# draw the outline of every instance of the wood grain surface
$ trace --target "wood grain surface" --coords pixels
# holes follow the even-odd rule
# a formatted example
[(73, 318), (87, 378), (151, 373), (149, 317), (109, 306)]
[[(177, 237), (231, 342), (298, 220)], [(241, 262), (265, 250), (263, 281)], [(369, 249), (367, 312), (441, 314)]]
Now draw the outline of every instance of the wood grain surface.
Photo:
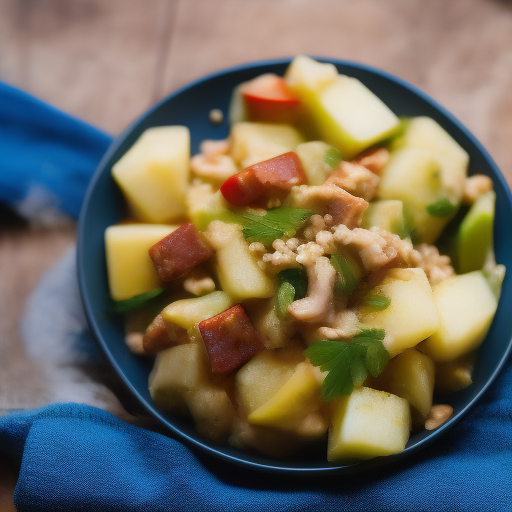
[[(21, 88), (114, 135), (156, 101), (191, 80), (224, 67), (249, 61), (304, 53), (348, 59), (376, 66), (414, 83), (451, 111), (480, 139), (512, 184), (512, 2), (508, 0), (313, 0), (0, 0), (0, 79)], [(75, 238), (75, 225), (49, 230), (30, 226), (5, 209), (0, 209), (0, 409), (33, 407), (44, 403), (43, 383), (36, 364), (25, 357), (17, 328), (27, 299), (43, 272), (55, 263)], [(0, 453), (0, 511), (13, 510), (12, 497), (18, 469)]]

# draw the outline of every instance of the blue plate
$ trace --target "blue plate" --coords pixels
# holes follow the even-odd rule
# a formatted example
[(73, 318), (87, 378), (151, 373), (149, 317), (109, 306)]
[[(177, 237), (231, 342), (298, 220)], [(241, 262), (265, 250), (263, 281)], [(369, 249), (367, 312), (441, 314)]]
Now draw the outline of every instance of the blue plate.
[[(500, 303), (492, 326), (480, 350), (471, 386), (449, 397), (455, 413), (446, 424), (434, 431), (424, 431), (412, 435), (404, 451), (395, 455), (347, 465), (327, 463), (325, 446), (313, 448), (291, 459), (283, 460), (267, 457), (216, 443), (199, 436), (190, 422), (159, 410), (155, 407), (148, 390), (148, 377), (153, 362), (131, 354), (125, 344), (121, 317), (108, 313), (111, 303), (108, 290), (104, 248), (104, 232), (107, 227), (126, 218), (126, 207), (120, 192), (111, 177), (111, 167), (130, 147), (145, 129), (155, 126), (176, 124), (188, 126), (190, 130), (192, 155), (198, 151), (200, 142), (205, 139), (222, 139), (228, 135), (229, 127), (226, 114), (222, 124), (215, 126), (209, 120), (210, 109), (218, 108), (227, 114), (232, 88), (263, 73), (283, 74), (291, 59), (282, 59), (247, 64), (210, 75), (180, 89), (163, 100), (138, 119), (116, 139), (102, 160), (89, 186), (81, 212), (78, 229), (78, 276), (83, 303), (89, 323), (112, 365), (126, 385), (145, 408), (172, 432), (191, 446), (230, 462), (270, 472), (311, 474), (332, 472), (349, 473), (363, 471), (402, 459), (425, 447), (455, 425), (483, 394), (498, 374), (512, 348), (512, 324), (509, 313), (512, 308), (512, 286), (509, 275), (505, 278)], [(512, 270), (512, 199), (507, 184), (495, 163), (474, 136), (452, 115), (417, 88), (398, 78), (374, 68), (346, 61), (321, 58), (317, 60), (335, 63), (340, 73), (358, 78), (389, 106), (399, 116), (431, 116), (470, 154), (470, 173), (482, 173), (492, 177), (496, 193), (495, 249), (497, 261)]]

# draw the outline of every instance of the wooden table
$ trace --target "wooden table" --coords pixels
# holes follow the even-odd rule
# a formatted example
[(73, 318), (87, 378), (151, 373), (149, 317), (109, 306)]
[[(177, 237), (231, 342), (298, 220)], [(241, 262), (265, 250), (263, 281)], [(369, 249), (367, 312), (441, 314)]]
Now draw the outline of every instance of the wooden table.
[[(156, 101), (185, 83), (215, 70), (248, 61), (303, 53), (349, 59), (378, 67), (399, 76), (421, 88), (455, 114), (485, 145), (512, 184), (512, 1), (503, 0), (313, 0), (1, 0), (0, 5), (0, 79), (17, 86), (114, 135)], [(25, 356), (18, 331), (26, 300), (44, 271), (55, 262), (75, 239), (75, 225), (50, 230), (30, 226), (5, 209), (0, 209), (0, 408), (25, 408), (44, 404), (37, 366)], [(13, 509), (12, 496), (18, 469), (0, 454), (0, 511)]]

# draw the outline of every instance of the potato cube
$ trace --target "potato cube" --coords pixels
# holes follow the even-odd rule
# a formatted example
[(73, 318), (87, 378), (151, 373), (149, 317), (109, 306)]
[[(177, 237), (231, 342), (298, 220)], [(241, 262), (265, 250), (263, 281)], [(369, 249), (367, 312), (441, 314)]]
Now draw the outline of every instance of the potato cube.
[(175, 230), (178, 226), (146, 224), (122, 224), (108, 227), (105, 232), (105, 241), (108, 279), (110, 295), (113, 300), (123, 300), (162, 286), (152, 261), (148, 253), (149, 248), (157, 242)]
[(181, 126), (165, 126), (147, 129), (135, 143), (120, 159), (112, 168), (112, 175), (124, 194), (137, 217), (142, 221), (154, 223), (163, 223), (175, 220), (186, 213), (184, 199), (188, 181), (190, 152), (190, 136), (188, 128)]
[(364, 387), (353, 391), (351, 395), (338, 398), (332, 404), (332, 423), (329, 434), (328, 443), (328, 461), (334, 461), (345, 459), (366, 459), (398, 453), (403, 451), (408, 440), (411, 426), (410, 408), (407, 400), (386, 392)]

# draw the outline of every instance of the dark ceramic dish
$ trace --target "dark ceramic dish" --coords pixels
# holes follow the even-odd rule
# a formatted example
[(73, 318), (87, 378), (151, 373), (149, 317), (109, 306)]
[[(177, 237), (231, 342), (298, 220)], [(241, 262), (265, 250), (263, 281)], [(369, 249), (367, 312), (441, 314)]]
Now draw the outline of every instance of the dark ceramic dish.
[[(152, 361), (132, 355), (125, 344), (121, 317), (108, 313), (111, 303), (108, 292), (103, 233), (107, 227), (122, 220), (126, 214), (125, 203), (111, 176), (111, 167), (129, 148), (144, 130), (153, 126), (178, 124), (188, 126), (191, 133), (191, 152), (196, 154), (200, 142), (205, 139), (222, 139), (228, 135), (229, 127), (226, 115), (222, 124), (215, 126), (209, 120), (208, 114), (212, 108), (220, 108), (226, 114), (232, 90), (238, 84), (263, 73), (283, 74), (291, 59), (284, 59), (246, 64), (213, 74), (192, 83), (175, 92), (149, 110), (124, 131), (114, 142), (101, 162), (89, 186), (80, 217), (78, 232), (78, 276), (83, 303), (89, 323), (112, 365), (133, 394), (148, 411), (185, 442), (207, 453), (243, 466), (270, 472), (311, 474), (316, 473), (349, 473), (362, 471), (399, 460), (412, 454), (432, 442), (457, 423), (489, 387), (502, 367), (511, 350), (512, 326), (509, 313), (512, 308), (512, 281), (506, 276), (497, 313), (488, 335), (481, 348), (474, 373), (473, 385), (449, 397), (455, 413), (447, 423), (435, 431), (425, 431), (412, 435), (404, 451), (398, 454), (349, 465), (338, 465), (327, 462), (325, 445), (309, 451), (289, 460), (279, 460), (215, 443), (197, 434), (192, 423), (158, 410), (151, 399), (148, 389), (148, 376), (152, 366)], [(317, 59), (334, 63), (341, 73), (358, 78), (389, 106), (399, 116), (430, 116), (449, 132), (470, 155), (469, 173), (485, 173), (493, 179), (496, 192), (495, 248), (497, 261), (512, 270), (512, 238), (509, 233), (512, 222), (512, 198), (506, 182), (496, 165), (483, 147), (467, 129), (447, 111), (415, 87), (389, 74), (364, 65), (333, 59)]]

